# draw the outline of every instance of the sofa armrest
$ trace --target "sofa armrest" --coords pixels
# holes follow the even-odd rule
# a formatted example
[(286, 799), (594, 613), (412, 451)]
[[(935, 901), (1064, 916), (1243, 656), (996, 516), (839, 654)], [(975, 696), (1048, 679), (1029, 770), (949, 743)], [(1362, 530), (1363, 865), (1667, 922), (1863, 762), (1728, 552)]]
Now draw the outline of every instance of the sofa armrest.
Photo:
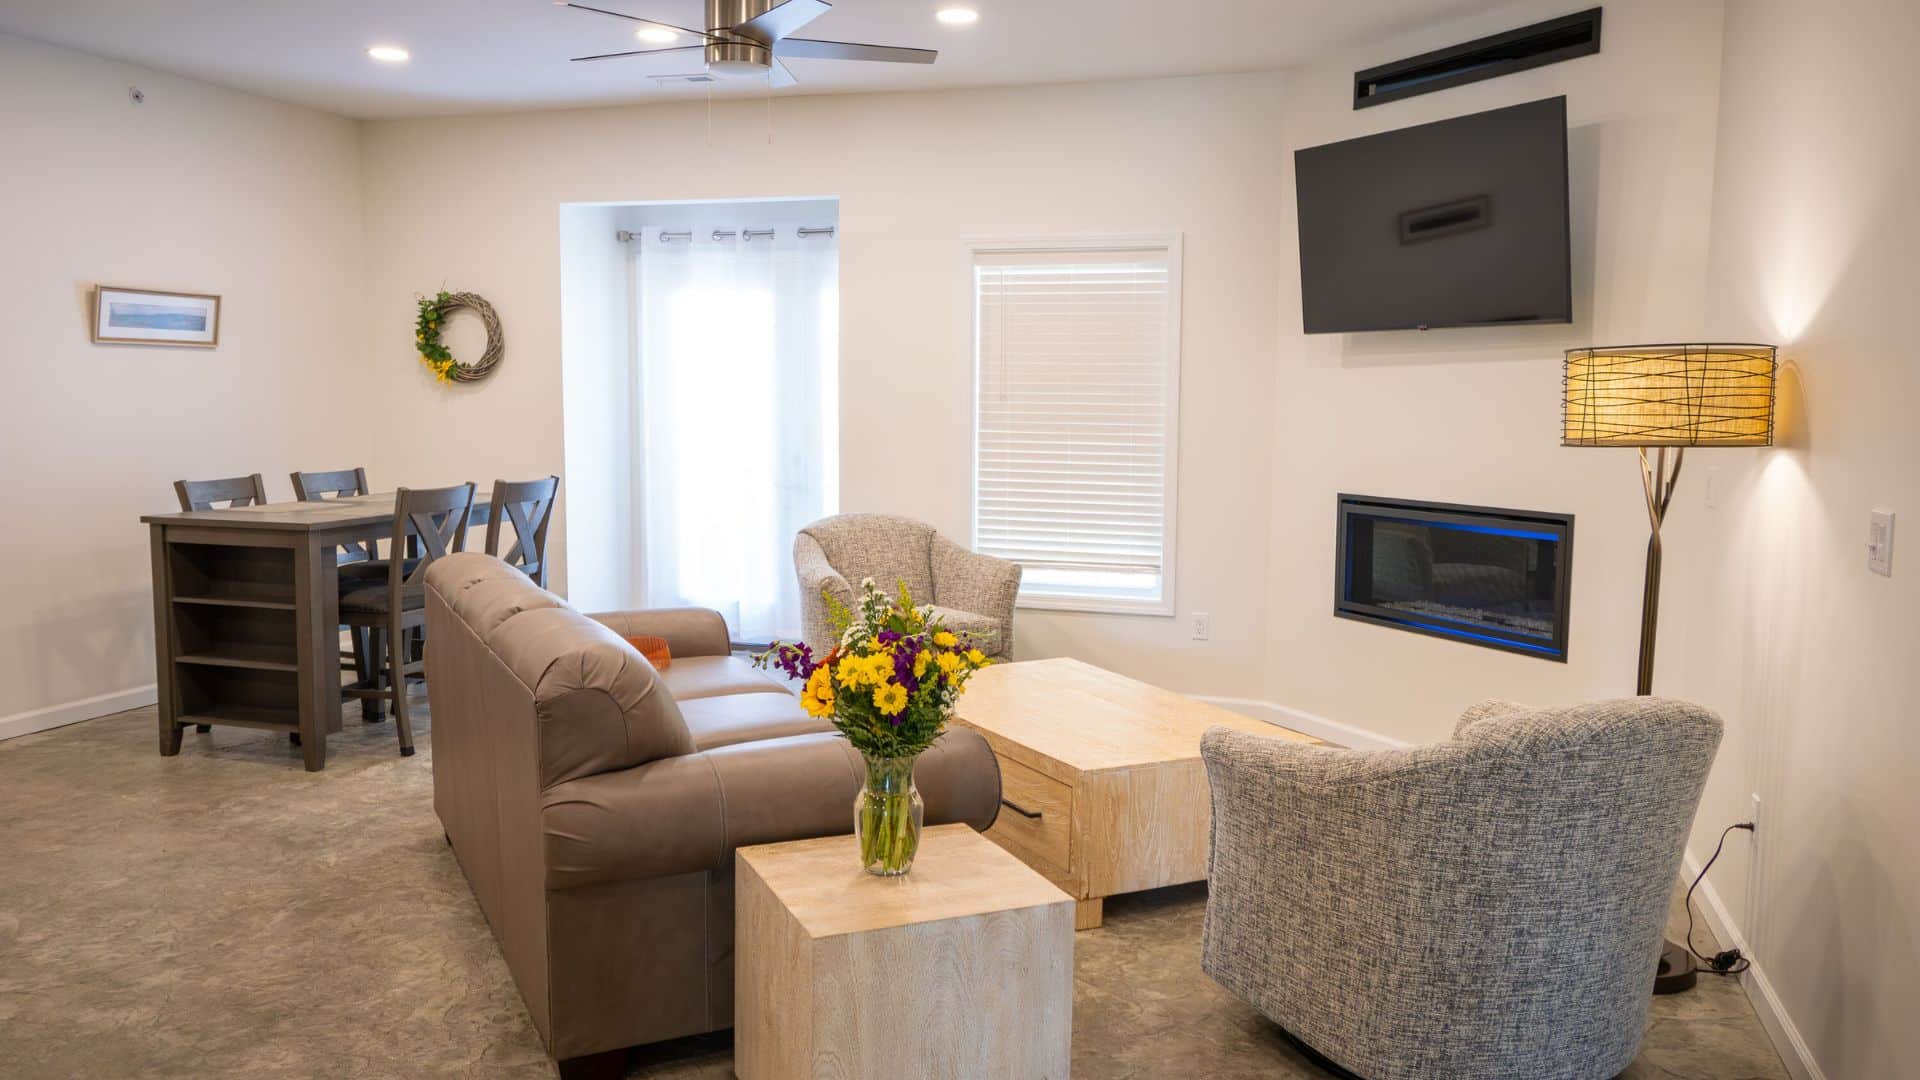
[(664, 638), (673, 657), (725, 656), (731, 653), (730, 635), (724, 619), (717, 611), (703, 608), (663, 608), (637, 611), (597, 613), (589, 617), (607, 626), (622, 637), (651, 636)]
[[(735, 847), (849, 833), (853, 825), (853, 800), (864, 778), (859, 754), (837, 734), (815, 733), (734, 744), (623, 770), (576, 779), (547, 789), (543, 799), (547, 889), (565, 889), (606, 882), (654, 878), (730, 868)], [(916, 768), (916, 782), (925, 800), (927, 825), (963, 822), (983, 831), (994, 821), (1000, 798), (998, 765), (984, 739), (971, 730), (952, 730), (924, 754)]]
[(1011, 652), (1013, 614), (1022, 574), (1022, 567), (1016, 562), (974, 552), (936, 533), (932, 542), (931, 557), (935, 594), (933, 601), (943, 607), (965, 611), (993, 619), (998, 627), (996, 639), (987, 644), (989, 652), (1005, 656)]
[(816, 653), (823, 654), (837, 643), (822, 593), (832, 595), (836, 600), (850, 608), (856, 603), (852, 586), (828, 561), (824, 551), (814, 538), (803, 532), (796, 535), (793, 554), (803, 611), (803, 628), (805, 641)]

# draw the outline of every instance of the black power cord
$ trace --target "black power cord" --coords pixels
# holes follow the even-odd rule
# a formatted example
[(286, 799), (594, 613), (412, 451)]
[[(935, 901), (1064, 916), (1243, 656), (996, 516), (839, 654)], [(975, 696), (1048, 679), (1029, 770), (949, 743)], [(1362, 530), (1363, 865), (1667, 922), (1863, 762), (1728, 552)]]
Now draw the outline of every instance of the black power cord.
[(1734, 830), (1756, 831), (1754, 822), (1740, 822), (1729, 826), (1723, 831), (1713, 854), (1702, 868), (1687, 892), (1685, 903), (1688, 919), (1686, 942), (1688, 950), (1705, 965), (1702, 970), (1722, 976), (1735, 976), (1746, 971), (1752, 964), (1737, 948), (1726, 949), (1710, 957), (1698, 950), (1694, 943), (1694, 912), (1692, 903), (1693, 895), (1721, 853), (1727, 836)]

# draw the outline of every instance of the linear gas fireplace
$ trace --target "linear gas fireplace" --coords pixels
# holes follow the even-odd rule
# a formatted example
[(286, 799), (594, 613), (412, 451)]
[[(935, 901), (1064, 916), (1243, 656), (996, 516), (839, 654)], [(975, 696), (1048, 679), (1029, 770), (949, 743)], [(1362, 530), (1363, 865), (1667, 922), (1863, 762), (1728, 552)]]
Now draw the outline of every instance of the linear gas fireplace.
[(1573, 515), (1343, 495), (1338, 498), (1335, 615), (1560, 661), (1566, 661)]

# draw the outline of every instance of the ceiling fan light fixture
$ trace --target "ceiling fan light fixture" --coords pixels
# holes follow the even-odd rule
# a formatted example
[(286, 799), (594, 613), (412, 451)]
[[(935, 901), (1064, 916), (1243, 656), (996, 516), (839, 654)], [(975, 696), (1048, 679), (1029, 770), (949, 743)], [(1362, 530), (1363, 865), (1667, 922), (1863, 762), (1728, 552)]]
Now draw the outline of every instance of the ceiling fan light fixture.
[(399, 63), (406, 62), (410, 57), (408, 50), (397, 46), (389, 45), (374, 45), (367, 49), (367, 55), (373, 59), (385, 63)]
[(975, 8), (960, 6), (949, 6), (938, 9), (936, 13), (937, 20), (944, 24), (954, 26), (963, 26), (975, 24), (980, 19), (979, 12)]
[(640, 41), (652, 44), (669, 44), (679, 39), (679, 33), (669, 28), (656, 26), (648, 26), (637, 30), (635, 35)]

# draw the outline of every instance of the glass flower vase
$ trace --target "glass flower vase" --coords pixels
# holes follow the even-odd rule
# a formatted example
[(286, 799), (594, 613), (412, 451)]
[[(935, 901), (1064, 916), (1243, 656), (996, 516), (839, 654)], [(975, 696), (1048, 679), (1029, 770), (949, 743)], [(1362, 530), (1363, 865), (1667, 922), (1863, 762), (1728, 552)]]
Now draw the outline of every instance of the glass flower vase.
[(924, 804), (913, 782), (915, 756), (899, 757), (865, 756), (866, 780), (855, 801), (855, 827), (863, 866), (870, 873), (880, 876), (899, 876), (909, 872), (918, 848), (924, 813)]

